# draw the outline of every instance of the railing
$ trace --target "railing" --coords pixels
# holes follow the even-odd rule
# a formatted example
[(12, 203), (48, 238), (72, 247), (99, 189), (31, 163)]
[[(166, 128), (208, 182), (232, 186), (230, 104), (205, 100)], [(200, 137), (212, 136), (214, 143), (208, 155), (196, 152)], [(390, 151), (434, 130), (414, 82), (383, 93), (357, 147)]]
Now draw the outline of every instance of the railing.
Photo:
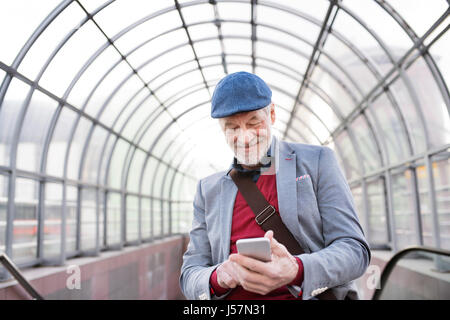
[(34, 300), (45, 300), (24, 277), (21, 273), (17, 267), (6, 254), (2, 253), (0, 253), (0, 262), (14, 277), (18, 282), (28, 293)]
[(381, 289), (376, 289), (373, 295), (372, 300), (379, 300), (381, 295), (382, 294), (387, 282), (390, 275), (397, 263), (400, 259), (408, 254), (413, 252), (420, 253), (422, 252), (434, 254), (438, 256), (445, 256), (450, 257), (450, 251), (442, 249), (435, 248), (423, 246), (412, 246), (404, 249), (396, 253), (387, 263), (381, 275), (379, 284), (378, 288)]

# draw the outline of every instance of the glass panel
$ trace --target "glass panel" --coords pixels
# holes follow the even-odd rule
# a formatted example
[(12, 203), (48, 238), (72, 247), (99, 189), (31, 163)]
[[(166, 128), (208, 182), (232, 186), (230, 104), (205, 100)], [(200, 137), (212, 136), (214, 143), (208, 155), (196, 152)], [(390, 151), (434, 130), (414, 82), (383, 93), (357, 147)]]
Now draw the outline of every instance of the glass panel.
[(388, 227), (386, 219), (386, 207), (384, 187), (384, 181), (381, 179), (380, 179), (367, 183), (368, 211), (369, 209), (369, 231), (368, 229), (369, 240), (371, 244), (387, 244), (389, 240), (388, 239)]
[[(409, 149), (407, 143), (407, 138), (405, 135), (403, 127), (401, 124), (399, 116), (390, 102), (387, 98), (387, 96), (383, 94), (370, 104), (369, 110), (366, 114), (373, 124), (376, 121), (379, 126), (380, 132), (378, 132), (378, 136), (383, 139), (387, 149), (388, 154), (388, 158), (391, 163), (395, 163), (400, 161), (409, 155)], [(377, 129), (374, 125), (373, 129)]]
[(66, 189), (66, 249), (66, 254), (70, 254), (76, 252), (77, 225), (77, 199), (78, 189), (73, 186), (67, 186)]
[(364, 206), (364, 200), (363, 191), (361, 186), (355, 186), (357, 187), (352, 187), (351, 190), (353, 197), (356, 211), (360, 224), (362, 227), (366, 236), (368, 235), (367, 228), (366, 230), (367, 225), (366, 216), (365, 217)]
[(450, 249), (450, 159), (448, 158), (443, 160), (437, 161), (440, 157), (436, 155), (436, 162), (433, 162), (433, 170), (434, 184), (436, 197), (438, 216), (438, 221), (440, 237), (440, 243), (441, 247), (446, 249)]
[(154, 174), (154, 180), (153, 184), (154, 188), (153, 187), (153, 192), (152, 196), (157, 197), (162, 197), (161, 192), (161, 187), (164, 183), (164, 173), (167, 167), (165, 164), (161, 163), (160, 162), (159, 166)]
[[(316, 41), (320, 31), (320, 26), (314, 24), (300, 17), (294, 15), (293, 13), (279, 10), (261, 5), (257, 6), (257, 22), (263, 23), (275, 26), (282, 29), (286, 30), (286, 31), (304, 38), (313, 44)], [(260, 27), (258, 26), (257, 34), (261, 36), (266, 36), (265, 31), (260, 32)], [(312, 6), (309, 4), (304, 7)], [(304, 43), (301, 47), (303, 48), (305, 45)]]
[(102, 101), (95, 100), (97, 96), (89, 97), (95, 87), (110, 68), (118, 62), (121, 58), (116, 49), (110, 46), (109, 46), (95, 59), (83, 73), (73, 87), (68, 96), (67, 101), (80, 109), (86, 109), (85, 103), (87, 102), (86, 99), (90, 99), (89, 107), (86, 111), (95, 117), (95, 112), (101, 107), (101, 103), (104, 101), (104, 97), (100, 95), (98, 99)]
[(120, 138), (117, 143), (113, 152), (110, 164), (109, 173), (108, 186), (119, 189), (121, 188), (122, 178), (122, 171), (124, 166), (125, 158), (130, 149), (130, 145)]
[(121, 242), (121, 195), (118, 193), (108, 193), (107, 196), (108, 201), (107, 206), (107, 215), (106, 219), (107, 223), (107, 244), (112, 245), (117, 244)]
[(225, 50), (225, 54), (236, 54), (251, 55), (252, 51), (252, 44), (250, 40), (237, 39), (233, 39), (229, 38), (230, 39), (224, 39), (223, 41)]
[[(149, 42), (144, 45), (137, 50), (131, 53), (127, 57), (128, 61), (136, 68), (141, 68), (142, 64), (143, 64), (154, 58), (158, 56), (167, 54), (166, 50), (167, 51), (172, 49), (182, 44), (188, 44), (188, 39), (186, 33), (184, 29), (177, 29), (179, 30), (172, 31), (160, 37), (156, 38)], [(177, 60), (181, 59), (179, 55)], [(185, 46), (188, 48), (190, 46)]]
[(30, 87), (23, 82), (13, 78), (11, 82), (0, 109), (0, 165), (9, 166), (11, 149), (11, 144), (13, 139), (14, 129), (17, 123), (18, 116), (21, 109), (24, 97), (25, 98)]
[[(298, 91), (300, 87), (300, 83), (297, 79), (289, 77), (281, 73), (270, 70), (266, 68), (256, 67), (255, 73), (260, 77), (271, 87), (278, 87), (279, 89), (291, 94), (291, 95), (295, 95)], [(290, 108), (292, 106), (285, 106)]]
[[(130, 5), (129, 1), (123, 0), (114, 2), (95, 16), (97, 22), (110, 38), (124, 28), (154, 12), (165, 8), (174, 6), (173, 2), (169, 0), (154, 1), (140, 0), (134, 0), (132, 5)], [(90, 0), (83, 0), (82, 3), (89, 6)], [(95, 9), (94, 5), (89, 8)], [(116, 17), (122, 17), (119, 19)]]
[(216, 40), (208, 40), (210, 41), (205, 41), (195, 42), (194, 45), (194, 49), (196, 52), (198, 57), (203, 57), (211, 55), (215, 55), (220, 56), (222, 52), (221, 44), (220, 41)]
[(35, 91), (25, 116), (20, 135), (17, 153), (17, 167), (21, 169), (32, 171), (40, 171), (41, 158), (46, 136), (49, 128), (50, 122), (58, 104), (58, 103), (38, 91)]
[(211, 4), (207, 3), (209, 4), (203, 4), (192, 6), (187, 7), (183, 7), (181, 10), (184, 20), (187, 25), (200, 21), (213, 21), (215, 18), (214, 12), (214, 8)]
[(362, 165), (358, 159), (353, 145), (346, 131), (343, 131), (340, 135), (336, 137), (335, 141), (334, 141), (337, 146), (337, 151), (340, 155), (342, 159), (344, 166), (344, 170), (346, 177), (346, 179), (350, 181), (356, 178), (361, 175), (362, 169)]
[[(391, 50), (398, 56), (402, 55), (414, 44), (401, 27), (387, 12), (383, 10), (381, 6), (374, 1), (368, 0), (345, 0), (344, 4), (361, 18), (364, 23), (380, 37), (389, 48)], [(410, 12), (412, 8), (411, 5), (409, 10)]]
[(392, 180), (393, 200), (393, 204), (395, 223), (395, 235), (397, 240), (397, 244), (400, 249), (410, 245), (417, 244), (416, 219), (414, 211), (413, 178), (410, 171), (406, 170), (404, 173), (393, 175)]
[[(182, 27), (182, 23), (177, 11), (174, 10), (155, 17), (140, 24), (123, 35), (119, 38), (115, 40), (115, 44), (121, 52), (128, 53), (139, 45), (173, 29)], [(151, 13), (151, 11), (147, 11), (147, 15)], [(132, 21), (132, 23), (136, 22), (137, 21)], [(168, 5), (174, 5), (172, 3)]]
[(316, 116), (304, 106), (302, 105), (298, 105), (297, 108), (296, 112), (296, 116), (302, 119), (302, 120), (314, 133), (319, 139), (322, 144), (330, 135), (330, 133), (327, 129), (322, 122), (320, 122)]
[(142, 239), (150, 238), (151, 236), (151, 223), (152, 225), (151, 218), (151, 209), (150, 199), (146, 198), (142, 198), (141, 201), (141, 226)]
[(331, 101), (325, 97), (321, 95), (321, 93), (314, 88), (308, 87), (304, 92), (302, 99), (302, 102), (314, 111), (326, 125), (329, 130), (331, 131), (335, 130), (340, 123), (340, 121), (335, 112), (330, 105)]
[[(423, 164), (419, 164), (416, 168), (418, 188), (420, 204), (421, 219), (422, 231), (423, 244), (427, 246), (435, 247), (435, 239), (433, 229), (433, 219), (431, 211), (430, 201), (429, 194), (429, 187), (428, 176), (426, 168)], [(436, 162), (433, 165), (433, 171), (436, 172)]]
[[(377, 68), (376, 64), (370, 58), (370, 56), (365, 55), (361, 58), (346, 45), (343, 42), (333, 35), (328, 35), (323, 50), (334, 60), (332, 61), (327, 57), (322, 57), (319, 61), (321, 65), (334, 74), (339, 77), (340, 80), (344, 82), (351, 92), (360, 98), (362, 94), (366, 94), (379, 82), (367, 65), (370, 64), (372, 67)], [(352, 78), (353, 82), (336, 66), (336, 62)], [(364, 58), (369, 58), (369, 61), (363, 61)]]
[(13, 261), (18, 264), (35, 260), (37, 252), (38, 210), (38, 182), (31, 180), (20, 178), (16, 178), (15, 205), (15, 214), (13, 226), (13, 234), (12, 257)]
[[(10, 65), (27, 40), (50, 12), (61, 2), (57, 0), (46, 0), (44, 1), (35, 2), (23, 1), (7, 1), (2, 3), (2, 9), (0, 12), (0, 29), (2, 32), (0, 35), (0, 42), (8, 45), (2, 46), (2, 50), (0, 52), (0, 61)], [(14, 29), (14, 32), (9, 31)]]
[(327, 11), (329, 5), (329, 1), (325, 0), (316, 0), (312, 2), (308, 0), (297, 0), (294, 2), (291, 0), (276, 0), (278, 1), (275, 3), (285, 6), (294, 8), (300, 12), (319, 20), (319, 21), (323, 20)]
[(97, 218), (96, 195), (96, 189), (85, 189), (81, 189), (81, 235), (80, 233), (81, 241), (81, 250), (85, 251), (87, 250), (91, 250), (96, 248), (97, 227)]
[(163, 235), (166, 236), (170, 235), (170, 230), (171, 226), (170, 221), (170, 215), (169, 210), (168, 201), (162, 201), (162, 210), (163, 228)]
[(61, 177), (63, 176), (65, 155), (66, 155), (68, 145), (68, 141), (70, 136), (70, 131), (71, 130), (67, 129), (72, 127), (77, 116), (75, 112), (67, 108), (63, 108), (61, 112), (57, 121), (49, 147), (47, 158), (47, 162), (46, 169), (47, 174)]
[(159, 161), (152, 157), (150, 157), (145, 161), (149, 161), (148, 162), (145, 168), (145, 172), (143, 173), (142, 188), (140, 192), (145, 195), (151, 195), (151, 190), (154, 178), (154, 171)]
[(441, 94), (431, 73), (423, 58), (419, 58), (416, 62), (407, 69), (406, 73), (412, 80), (416, 79), (420, 79), (420, 81), (411, 81), (413, 89), (412, 89), (417, 96), (422, 109), (422, 113), (427, 127), (429, 139), (431, 147), (438, 147), (450, 143), (450, 120), (449, 113)]
[[(189, 71), (195, 70), (198, 68), (197, 63), (193, 60), (194, 56), (190, 47), (186, 46), (162, 56), (142, 69), (140, 73), (146, 80), (150, 78), (150, 88), (155, 89), (177, 78), (179, 75)], [(179, 53), (185, 54), (185, 58), (181, 59), (175, 55)]]
[(139, 234), (139, 223), (140, 225), (139, 216), (139, 209), (138, 207), (139, 201), (138, 197), (134, 196), (128, 196), (126, 206), (127, 204), (126, 211), (126, 241), (128, 242), (138, 240)]
[(69, 153), (67, 168), (67, 175), (69, 178), (79, 180), (79, 171), (81, 156), (83, 153), (83, 149), (85, 145), (88, 134), (92, 125), (91, 121), (87, 120), (82, 117), (80, 119), (74, 135)]
[(378, 168), (381, 166), (379, 153), (371, 130), (368, 125), (366, 120), (361, 114), (352, 122), (351, 127), (353, 133), (355, 137), (357, 146), (361, 155), (364, 164), (365, 172), (369, 172)]
[(130, 168), (128, 172), (127, 180), (127, 190), (130, 192), (134, 192), (138, 193), (139, 191), (139, 184), (140, 178), (142, 174), (142, 167), (147, 156), (144, 152), (140, 150), (136, 150), (134, 154)]
[(165, 127), (171, 122), (172, 122), (172, 118), (166, 113), (168, 112), (162, 112), (161, 114), (161, 109), (160, 109), (156, 112), (154, 112), (155, 116), (152, 119), (152, 123), (151, 125), (145, 133), (142, 139), (140, 144), (144, 149), (149, 150), (151, 146), (154, 141)]
[[(376, 40), (361, 24), (348, 14), (342, 10), (339, 10), (332, 28), (342, 35), (345, 35), (345, 39), (350, 42), (367, 56), (379, 68), (381, 73), (385, 73), (392, 68), (392, 63), (389, 59), (389, 57), (385, 51), (381, 47)], [(394, 59), (400, 57), (400, 53), (393, 51), (391, 53)]]
[(251, 14), (251, 8), (250, 4), (242, 3), (225, 3), (219, 2), (221, 3), (217, 3), (218, 12), (221, 19), (227, 20), (244, 20), (250, 22)]
[(45, 183), (45, 212), (44, 216), (45, 218), (43, 234), (44, 234), (43, 245), (43, 256), (46, 258), (52, 258), (59, 256), (61, 252), (61, 232), (62, 196), (62, 185), (53, 183)]
[(339, 80), (332, 77), (328, 73), (321, 69), (319, 64), (319, 68), (315, 68), (310, 80), (312, 83), (313, 81), (315, 87), (318, 87), (327, 94), (329, 98), (333, 103), (336, 109), (344, 116), (348, 115), (356, 106), (357, 102), (355, 97), (352, 92), (349, 91), (347, 87), (343, 86), (342, 82), (338, 82)]
[[(129, 118), (133, 117), (135, 112), (139, 112), (139, 111), (143, 104), (145, 104), (147, 100), (151, 95), (145, 87), (142, 87), (139, 91), (135, 93), (131, 99), (127, 102), (127, 106), (122, 109), (120, 115), (118, 115), (118, 119), (116, 119), (114, 125), (113, 129), (117, 132), (121, 131), (124, 125), (126, 125), (129, 120)], [(143, 121), (142, 117), (140, 121)]]
[(390, 0), (389, 3), (417, 34), (420, 38), (432, 25), (448, 8), (448, 3), (444, 0), (436, 0), (432, 1), (422, 0), (415, 0), (406, 2), (401, 0)]
[[(75, 1), (62, 11), (43, 32), (36, 41), (26, 55), (18, 69), (19, 72), (31, 79), (35, 79), (43, 65), (44, 65), (50, 55), (56, 48), (67, 34), (69, 34), (73, 29), (78, 28), (81, 21), (86, 15)], [(28, 13), (28, 11), (33, 12), (31, 7), (27, 7), (27, 9), (21, 11), (15, 17), (22, 17)], [(18, 31), (16, 30), (24, 27), (20, 25), (18, 28), (13, 28), (14, 33)], [(55, 7), (58, 3), (55, 0)]]
[(58, 96), (62, 97), (65, 91), (73, 79), (85, 63), (98, 48), (106, 42), (104, 35), (99, 30), (90, 20), (86, 24), (79, 28), (75, 34), (71, 38), (60, 50), (49, 65), (39, 82), (41, 86), (47, 89)]
[[(126, 62), (121, 62), (104, 78), (94, 92), (87, 105), (85, 111), (94, 117), (99, 118), (101, 122), (109, 124), (113, 121), (110, 120), (116, 115), (114, 102), (116, 102), (121, 109), (124, 103), (132, 96), (130, 95), (142, 87), (142, 84), (136, 76), (131, 76), (125, 84), (118, 90), (118, 86), (122, 84), (122, 81), (131, 75), (132, 71)], [(118, 101), (116, 101), (116, 96), (122, 94), (122, 89), (128, 89), (126, 96)], [(108, 101), (105, 100), (112, 95), (112, 99)], [(108, 103), (106, 106), (103, 104)], [(110, 111), (112, 108), (113, 112)]]
[(146, 100), (141, 106), (130, 115), (130, 117), (124, 125), (122, 135), (132, 141), (138, 142), (136, 137), (140, 137), (148, 122), (148, 121), (152, 116), (152, 112), (157, 109), (158, 104), (154, 98), (150, 96), (150, 99)]
[(394, 266), (387, 279), (379, 299), (382, 300), (446, 300), (450, 299), (450, 277), (448, 273), (450, 269), (450, 257), (422, 251), (412, 251), (401, 257)]
[(105, 236), (104, 232), (105, 228), (105, 193), (100, 191), (96, 191), (98, 192), (98, 204), (97, 204), (99, 208), (98, 214), (99, 224), (99, 244), (100, 250), (105, 247), (106, 241), (104, 237)]
[(450, 50), (450, 32), (447, 31), (437, 42), (433, 44), (429, 50), (434, 60), (441, 72), (441, 76), (442, 76), (447, 86), (447, 88), (450, 87), (450, 72), (446, 72), (445, 70), (450, 70), (450, 55), (447, 54)]
[[(198, 84), (203, 82), (202, 74), (198, 71), (194, 71), (180, 76), (169, 83), (162, 87), (156, 88), (156, 95), (161, 101), (165, 101), (175, 94), (179, 91), (194, 84)], [(178, 114), (180, 112), (173, 112)], [(183, 109), (187, 109), (186, 107)]]
[(162, 224), (161, 209), (161, 201), (156, 199), (152, 199), (152, 208), (153, 224), (152, 222), (153, 237), (157, 238), (162, 236), (162, 227), (161, 222)]
[[(289, 65), (292, 69), (303, 73), (306, 69), (308, 62), (308, 56), (302, 56), (291, 51), (275, 45), (265, 42), (257, 41), (255, 45), (258, 57), (267, 59), (276, 60)], [(273, 58), (276, 57), (276, 59)]]
[(0, 252), (4, 252), (6, 248), (6, 229), (7, 213), (7, 209), (8, 181), (8, 177), (1, 175), (0, 176)]
[(221, 32), (223, 36), (241, 36), (251, 38), (251, 24), (244, 23), (224, 22), (225, 23), (221, 23)]
[(86, 155), (85, 154), (84, 166), (82, 169), (82, 180), (95, 184), (97, 184), (99, 163), (102, 157), (101, 150), (105, 143), (107, 135), (107, 131), (101, 127), (96, 126), (90, 140)]
[(404, 117), (409, 131), (411, 136), (411, 141), (414, 149), (414, 153), (419, 153), (426, 150), (426, 144), (423, 126), (421, 123), (424, 119), (418, 114), (411, 98), (410, 93), (405, 86), (402, 80), (397, 80), (390, 88), (392, 91)]

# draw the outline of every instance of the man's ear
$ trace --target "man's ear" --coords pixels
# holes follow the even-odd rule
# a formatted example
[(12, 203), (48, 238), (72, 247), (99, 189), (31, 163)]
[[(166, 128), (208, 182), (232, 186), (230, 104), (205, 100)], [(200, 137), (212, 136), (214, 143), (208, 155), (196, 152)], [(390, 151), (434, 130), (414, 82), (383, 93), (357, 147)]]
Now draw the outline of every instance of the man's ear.
[(273, 102), (272, 101), (270, 108), (270, 112), (271, 124), (273, 125), (275, 123), (276, 117), (275, 110), (275, 106)]

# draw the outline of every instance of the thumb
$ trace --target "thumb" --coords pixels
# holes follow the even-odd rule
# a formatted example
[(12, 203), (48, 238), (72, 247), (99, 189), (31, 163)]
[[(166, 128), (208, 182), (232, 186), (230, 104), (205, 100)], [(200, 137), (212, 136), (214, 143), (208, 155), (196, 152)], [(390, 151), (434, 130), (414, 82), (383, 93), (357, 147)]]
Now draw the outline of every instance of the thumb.
[(271, 247), (272, 253), (279, 256), (284, 254), (285, 253), (284, 246), (276, 240), (273, 236), (273, 232), (274, 231), (270, 230), (266, 232), (265, 237), (269, 238)]

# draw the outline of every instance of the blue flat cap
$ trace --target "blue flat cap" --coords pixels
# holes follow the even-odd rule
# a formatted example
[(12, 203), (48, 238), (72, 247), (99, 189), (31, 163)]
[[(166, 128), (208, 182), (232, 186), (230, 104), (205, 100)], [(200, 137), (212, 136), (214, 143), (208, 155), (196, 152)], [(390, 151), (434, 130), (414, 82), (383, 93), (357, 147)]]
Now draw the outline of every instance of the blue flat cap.
[(214, 91), (212, 99), (211, 118), (222, 118), (241, 112), (251, 111), (263, 108), (267, 106), (271, 103), (272, 92), (265, 82), (259, 77), (250, 73), (241, 71), (234, 73), (228, 75), (219, 81)]

